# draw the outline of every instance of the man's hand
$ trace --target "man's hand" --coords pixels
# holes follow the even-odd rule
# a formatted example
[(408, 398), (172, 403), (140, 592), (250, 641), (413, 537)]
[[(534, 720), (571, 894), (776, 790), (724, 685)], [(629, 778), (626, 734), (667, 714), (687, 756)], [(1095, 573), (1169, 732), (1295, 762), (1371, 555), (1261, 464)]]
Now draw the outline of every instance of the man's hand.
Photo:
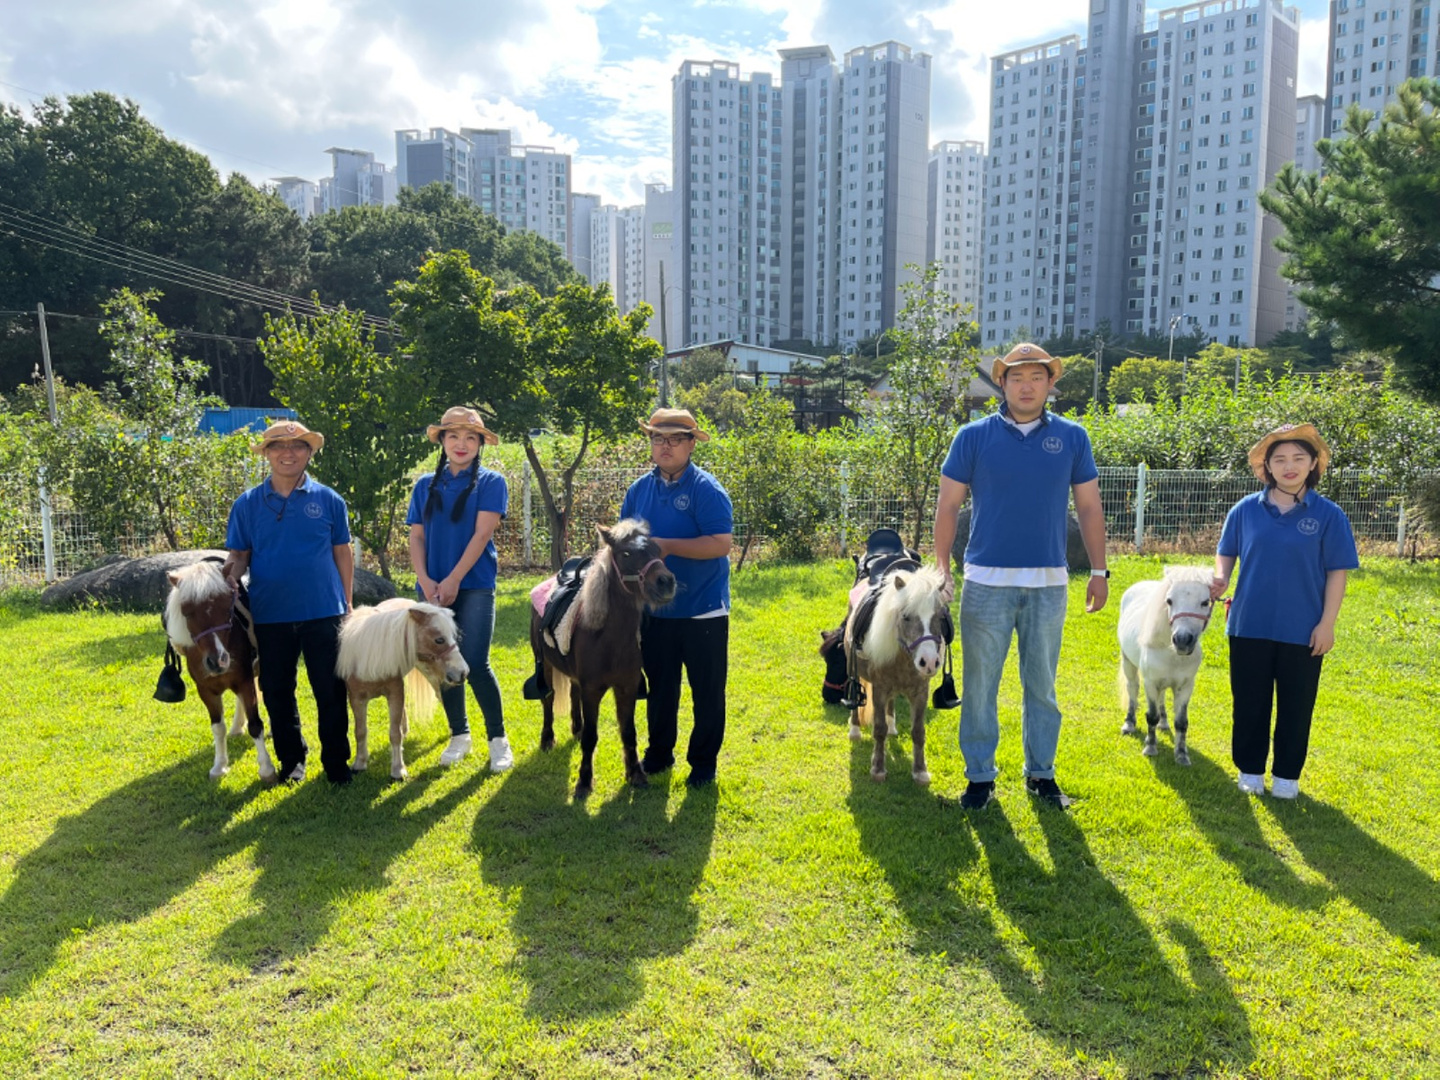
[(1108, 600), (1108, 592), (1109, 586), (1108, 579), (1102, 576), (1092, 575), (1087, 586), (1087, 596), (1086, 609), (1087, 613), (1095, 613), (1104, 608)]

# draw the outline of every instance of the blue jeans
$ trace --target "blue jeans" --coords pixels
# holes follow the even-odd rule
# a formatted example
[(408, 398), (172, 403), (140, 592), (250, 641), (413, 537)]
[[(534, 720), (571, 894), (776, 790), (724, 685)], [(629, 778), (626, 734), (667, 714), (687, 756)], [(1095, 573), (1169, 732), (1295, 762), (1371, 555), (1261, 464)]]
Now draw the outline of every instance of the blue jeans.
[(999, 775), (995, 757), (999, 740), (998, 690), (1012, 635), (1018, 636), (1020, 677), (1022, 690), (1022, 736), (1026, 777), (1053, 778), (1061, 718), (1054, 688), (1068, 595), (1066, 586), (1027, 588), (986, 586), (966, 580), (961, 593), (960, 629), (963, 663), (963, 689), (959, 741), (968, 781), (991, 782)]
[[(487, 740), (505, 735), (502, 700), (497, 678), (490, 664), (490, 649), (495, 623), (495, 593), (493, 589), (461, 589), (450, 606), (455, 616), (459, 632), (459, 652), (469, 667), (468, 681), (484, 717)], [(470, 731), (463, 685), (443, 689), (441, 699), (452, 735), (464, 735)]]

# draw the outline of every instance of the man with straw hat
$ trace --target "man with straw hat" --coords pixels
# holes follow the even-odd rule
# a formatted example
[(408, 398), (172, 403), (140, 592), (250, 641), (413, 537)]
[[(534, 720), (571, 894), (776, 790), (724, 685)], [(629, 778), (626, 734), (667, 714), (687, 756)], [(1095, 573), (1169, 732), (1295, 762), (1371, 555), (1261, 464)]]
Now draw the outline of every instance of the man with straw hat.
[[(1242, 499), (1228, 512), (1217, 549), (1212, 599), (1224, 594), (1238, 558), (1241, 571), (1227, 620), (1232, 696), (1232, 756), (1241, 792), (1263, 795), (1266, 760), (1271, 759), (1271, 795), (1285, 800), (1298, 797), (1323, 660), (1334, 644), (1336, 624), (1350, 570), (1358, 568), (1358, 556), (1350, 524), (1341, 508), (1314, 490), (1330, 463), (1330, 450), (1313, 424), (1285, 424), (1269, 432), (1251, 448), (1247, 460), (1264, 489)], [(1271, 734), (1272, 700), (1274, 704), (1273, 757)]]
[(648, 746), (641, 764), (647, 773), (662, 772), (673, 764), (677, 733), (682, 667), (692, 692), (694, 723), (687, 750), (688, 786), (699, 787), (713, 782), (725, 730), (728, 651), (730, 552), (732, 546), (733, 514), (731, 499), (714, 476), (690, 462), (696, 442), (709, 440), (688, 410), (660, 408), (639, 425), (649, 438), (654, 469), (631, 486), (622, 502), (621, 517), (645, 519), (678, 585), (674, 602), (646, 617), (642, 627), (643, 665), (648, 684), (647, 711)]
[(353, 556), (346, 503), (336, 492), (312, 478), (306, 471), (313, 454), (323, 446), (325, 437), (295, 420), (273, 423), (250, 449), (266, 458), (270, 471), (265, 480), (238, 496), (230, 511), (226, 541), (229, 552), (223, 573), (235, 585), (248, 568), (250, 601), (260, 660), (259, 683), (269, 717), (274, 751), (283, 783), (304, 780), (308, 748), (302, 733), (296, 694), (298, 662), (303, 655), (317, 710), (322, 766), (332, 784), (351, 782), (347, 708), (344, 684), (335, 674), (340, 623), (352, 606)]
[(1061, 723), (1055, 684), (1068, 595), (1066, 539), (1071, 496), (1093, 570), (1087, 586), (1087, 613), (1101, 610), (1108, 599), (1104, 517), (1092, 449), (1085, 427), (1047, 411), (1048, 397), (1061, 372), (1061, 363), (1036, 345), (1024, 342), (993, 363), (992, 378), (1005, 394), (999, 412), (960, 427), (943, 466), (934, 529), (935, 556), (941, 573), (951, 582), (951, 555), (959, 511), (966, 498), (973, 495), (971, 530), (965, 553), (959, 629), (963, 661), (963, 689), (959, 740), (969, 782), (960, 806), (981, 809), (991, 800), (999, 770), (995, 760), (999, 739), (998, 690), (1012, 635), (1018, 639), (1025, 786), (1030, 794), (1060, 808), (1070, 804), (1055, 780), (1055, 760)]

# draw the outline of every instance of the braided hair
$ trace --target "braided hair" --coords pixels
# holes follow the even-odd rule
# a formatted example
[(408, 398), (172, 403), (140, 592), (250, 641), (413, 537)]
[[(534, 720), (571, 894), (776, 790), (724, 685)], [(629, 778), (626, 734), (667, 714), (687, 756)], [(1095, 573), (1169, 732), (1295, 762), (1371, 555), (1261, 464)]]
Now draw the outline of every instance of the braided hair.
[[(442, 507), (443, 501), (440, 493), (439, 484), (448, 461), (447, 456), (442, 446), (422, 514), (423, 519), (428, 522), (433, 512)], [(470, 494), (476, 487), (480, 465), (481, 451), (477, 450), (475, 458), (468, 470), (468, 481), (464, 490), (457, 499), (450, 512), (450, 519), (454, 524), (460, 521)]]

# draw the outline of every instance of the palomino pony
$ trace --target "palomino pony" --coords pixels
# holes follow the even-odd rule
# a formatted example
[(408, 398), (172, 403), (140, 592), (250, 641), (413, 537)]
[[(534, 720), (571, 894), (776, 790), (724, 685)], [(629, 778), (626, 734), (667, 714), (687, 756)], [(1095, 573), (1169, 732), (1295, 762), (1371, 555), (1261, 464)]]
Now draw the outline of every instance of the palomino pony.
[(342, 623), (336, 672), (345, 682), (355, 725), (356, 753), (351, 772), (363, 772), (368, 766), (368, 705), (373, 698), (383, 697), (388, 705), (392, 779), (403, 780), (409, 776), (403, 757), (403, 741), (410, 727), (406, 706), (409, 697), (410, 713), (423, 718), (432, 715), (440, 687), (461, 685), (470, 672), (458, 649), (458, 630), (452, 613), (443, 607), (394, 597), (377, 606), (356, 608)]
[(1139, 678), (1143, 676), (1148, 728), (1141, 751), (1148, 757), (1157, 754), (1156, 730), (1166, 729), (1165, 690), (1172, 690), (1174, 706), (1175, 761), (1182, 765), (1190, 765), (1187, 744), (1189, 703), (1202, 657), (1201, 638), (1213, 611), (1210, 590), (1210, 570), (1196, 567), (1165, 567), (1163, 580), (1139, 582), (1126, 590), (1122, 598), (1118, 632), (1121, 649), (1120, 676), (1127, 713), (1121, 734), (1135, 734)]
[(851, 711), (850, 738), (857, 741), (862, 738), (861, 725), (866, 718), (872, 723), (874, 742), (870, 776), (878, 782), (886, 779), (885, 744), (888, 733), (895, 730), (896, 696), (904, 696), (910, 704), (913, 751), (912, 775), (916, 783), (927, 785), (931, 779), (925, 756), (925, 714), (930, 682), (940, 670), (947, 649), (945, 633), (948, 606), (942, 592), (944, 581), (938, 568), (929, 567), (921, 569), (896, 568), (886, 572), (864, 638), (857, 645), (855, 599), (852, 593), (852, 609), (847, 616), (844, 643), (847, 657), (861, 682), (865, 699)]
[(575, 794), (576, 799), (586, 798), (593, 788), (593, 753), (598, 740), (598, 712), (607, 689), (613, 692), (623, 746), (626, 782), (643, 788), (647, 781), (636, 751), (635, 704), (643, 682), (640, 630), (642, 610), (670, 604), (676, 592), (676, 579), (665, 565), (659, 548), (644, 521), (626, 518), (612, 528), (598, 527), (599, 545), (567, 620), (571, 622), (566, 652), (547, 640), (542, 628), (542, 613), (532, 608), (531, 643), (537, 665), (543, 663), (549, 692), (543, 698), (542, 751), (555, 745), (553, 726), (555, 708), (570, 709), (572, 733), (580, 738), (582, 758)]
[(273, 783), (277, 772), (265, 745), (264, 725), (259, 713), (255, 671), (255, 652), (235, 596), (217, 561), (205, 560), (166, 574), (171, 586), (163, 621), (170, 644), (185, 656), (189, 675), (210, 716), (215, 752), (210, 778), (218, 779), (230, 771), (223, 703), (224, 692), (231, 691), (237, 699), (230, 734), (240, 734), (243, 724), (255, 744), (260, 780)]

